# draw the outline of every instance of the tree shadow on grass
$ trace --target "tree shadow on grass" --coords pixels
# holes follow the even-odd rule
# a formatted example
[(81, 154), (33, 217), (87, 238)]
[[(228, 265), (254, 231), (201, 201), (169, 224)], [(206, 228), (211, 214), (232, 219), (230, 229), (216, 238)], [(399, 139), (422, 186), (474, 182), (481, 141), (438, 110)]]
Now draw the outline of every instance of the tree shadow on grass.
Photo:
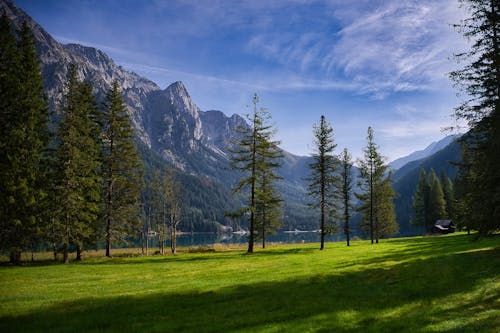
[[(335, 275), (319, 275), (276, 282), (272, 281), (228, 287), (211, 291), (200, 292), (193, 290), (173, 294), (165, 293), (140, 294), (107, 298), (87, 298), (56, 304), (25, 315), (0, 317), (0, 332), (222, 332), (303, 331), (324, 332), (425, 332), (429, 331), (492, 332), (498, 327), (498, 301), (500, 297), (498, 288), (486, 288), (483, 284), (498, 278), (500, 267), (491, 263), (500, 255), (498, 248), (467, 253), (453, 254), (397, 264), (388, 269), (375, 268)], [(444, 300), (456, 297), (456, 301)]]

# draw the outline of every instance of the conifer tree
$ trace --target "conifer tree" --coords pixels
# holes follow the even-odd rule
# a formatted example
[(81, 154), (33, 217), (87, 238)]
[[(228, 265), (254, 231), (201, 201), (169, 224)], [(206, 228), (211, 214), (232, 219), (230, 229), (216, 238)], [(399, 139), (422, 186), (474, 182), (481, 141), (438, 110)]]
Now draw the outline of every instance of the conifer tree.
[(352, 176), (351, 172), (352, 164), (352, 160), (351, 155), (346, 148), (345, 148), (340, 156), (340, 160), (341, 166), (340, 171), (341, 187), (341, 191), (342, 211), (341, 218), (344, 222), (344, 233), (346, 237), (347, 246), (350, 246), (350, 229), (349, 222), (351, 215), (351, 209), (352, 205), (351, 201), (352, 191)]
[(444, 196), (446, 211), (446, 217), (449, 219), (454, 220), (455, 218), (455, 200), (454, 195), (453, 184), (449, 177), (443, 172), (442, 171), (440, 178), (441, 183)]
[(71, 65), (62, 111), (62, 118), (57, 133), (56, 164), (55, 199), (57, 203), (57, 210), (53, 212), (56, 218), (52, 227), (59, 238), (63, 248), (63, 260), (66, 264), (69, 260), (69, 249), (71, 245), (76, 246), (78, 260), (84, 246), (93, 238), (101, 209), (101, 179), (100, 170), (101, 164), (99, 132), (96, 120), (96, 104), (89, 84), (80, 82), (77, 78), (76, 68)]
[(21, 252), (27, 248), (33, 246), (40, 236), (42, 228), (40, 218), (46, 193), (44, 186), (44, 153), (48, 144), (48, 134), (47, 125), (48, 117), (47, 108), (43, 95), (42, 79), (33, 41), (29, 27), (25, 21), (17, 41), (6, 14), (3, 12), (0, 23), (0, 151), (0, 222), (1, 231), (0, 241), (0, 247), (10, 252), (11, 262), (19, 264)]
[(118, 82), (114, 81), (107, 94), (101, 118), (102, 128), (103, 150), (104, 204), (105, 241), (106, 245), (106, 256), (111, 256), (111, 245), (116, 242), (125, 242), (126, 237), (133, 234), (137, 228), (139, 209), (139, 201), (141, 182), (141, 168), (139, 156), (133, 140), (134, 135), (129, 116), (119, 90)]
[(322, 114), (319, 123), (315, 124), (313, 131), (315, 139), (315, 150), (312, 155), (313, 161), (309, 166), (311, 170), (311, 175), (309, 179), (309, 195), (316, 200), (311, 206), (320, 210), (320, 250), (324, 250), (324, 244), (325, 236), (330, 233), (333, 228), (333, 218), (336, 211), (336, 200), (339, 194), (340, 180), (338, 176), (339, 164), (334, 152), (336, 145), (333, 138), (333, 129)]
[[(255, 240), (258, 235), (258, 222), (267, 220), (271, 217), (270, 213), (276, 208), (277, 201), (273, 200), (269, 201), (270, 196), (275, 197), (272, 192), (266, 190), (274, 180), (275, 176), (274, 171), (279, 165), (280, 154), (276, 149), (278, 142), (272, 140), (275, 132), (268, 123), (270, 116), (268, 112), (261, 108), (256, 107), (259, 101), (259, 97), (255, 94), (253, 98), (253, 114), (246, 116), (249, 122), (249, 126), (240, 128), (237, 133), (239, 138), (235, 143), (235, 148), (231, 149), (232, 154), (231, 161), (231, 165), (234, 169), (242, 172), (242, 177), (233, 190), (235, 192), (242, 192), (247, 191), (248, 197), (246, 206), (242, 208), (241, 213), (249, 212), (249, 222), (248, 253), (253, 253), (253, 249)], [(266, 177), (267, 180), (263, 181), (263, 176)]]
[(413, 197), (413, 211), (414, 213), (410, 223), (416, 226), (421, 226), (426, 231), (430, 231), (430, 225), (428, 213), (429, 203), (429, 196), (430, 188), (425, 170), (426, 169), (421, 168), (420, 173), (416, 188)]
[(440, 181), (433, 169), (431, 169), (428, 180), (429, 186), (428, 217), (429, 215), (428, 227), (428, 231), (430, 231), (437, 220), (443, 219), (447, 216), (446, 209), (446, 205), (444, 195)]
[(500, 104), (500, 2), (496, 0), (461, 0), (469, 11), (470, 17), (457, 26), (460, 32), (473, 43), (470, 51), (457, 55), (458, 60), (468, 62), (462, 69), (451, 73), (451, 77), (455, 82), (457, 87), (465, 92), (466, 100), (454, 110), (457, 119), (465, 119), (472, 129), (463, 142), (464, 146), (464, 152), (462, 169), (461, 176), (467, 190), (461, 197), (461, 220), (481, 234), (486, 234), (500, 229), (500, 175), (498, 171), (500, 167)]
[(259, 159), (259, 163), (263, 167), (259, 169), (258, 182), (256, 197), (256, 227), (261, 230), (258, 235), (262, 241), (262, 248), (265, 248), (266, 242), (266, 235), (275, 233), (280, 226), (281, 208), (281, 199), (275, 187), (275, 182), (282, 178), (277, 175), (275, 169), (279, 168), (281, 164), (277, 161), (283, 156), (281, 151), (278, 146), (278, 142), (274, 142), (266, 140), (260, 144), (262, 149)]
[(378, 152), (378, 147), (374, 141), (373, 129), (369, 126), (367, 138), (367, 145), (364, 150), (365, 159), (359, 161), (361, 178), (359, 185), (363, 192), (354, 194), (360, 201), (360, 205), (358, 209), (362, 214), (362, 221), (360, 225), (361, 229), (370, 233), (371, 243), (378, 243), (379, 238), (387, 236), (397, 232), (398, 228), (395, 216), (393, 201), (395, 194), (391, 186), (391, 174), (386, 174), (387, 169), (387, 165), (384, 164), (382, 156)]

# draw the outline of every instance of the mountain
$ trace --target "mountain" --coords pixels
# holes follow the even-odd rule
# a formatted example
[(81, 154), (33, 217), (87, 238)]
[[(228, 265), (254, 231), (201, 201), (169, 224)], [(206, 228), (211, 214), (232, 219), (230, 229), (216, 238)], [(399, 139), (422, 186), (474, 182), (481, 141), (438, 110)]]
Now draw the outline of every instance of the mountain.
[(456, 139), (462, 135), (450, 135), (436, 142), (432, 143), (422, 150), (416, 151), (406, 156), (397, 159), (393, 161), (388, 164), (391, 169), (397, 170), (404, 166), (410, 162), (419, 160), (430, 156), (444, 148)]
[[(168, 165), (176, 169), (188, 193), (187, 201), (191, 207), (185, 225), (193, 226), (189, 231), (215, 228), (214, 220), (224, 221), (224, 213), (237, 205), (238, 198), (231, 194), (231, 187), (238, 177), (238, 173), (232, 170), (229, 165), (230, 154), (228, 149), (238, 127), (247, 126), (245, 120), (236, 114), (229, 117), (219, 110), (201, 111), (195, 103), (182, 82), (176, 82), (163, 89), (148, 79), (126, 70), (117, 64), (103, 52), (91, 47), (75, 44), (62, 45), (53, 38), (40, 26), (10, 0), (0, 0), (0, 7), (7, 13), (17, 31), (25, 20), (34, 36), (50, 109), (55, 112), (56, 116), (70, 65), (75, 65), (80, 79), (91, 82), (98, 101), (102, 101), (113, 81), (117, 81), (121, 89), (135, 132), (139, 149), (145, 163), (162, 169)], [(279, 186), (287, 203), (285, 214), (298, 225), (304, 228), (311, 222), (305, 202), (306, 189), (304, 179), (307, 175), (307, 158), (284, 152), (285, 158), (279, 174), (284, 177)]]
[(410, 220), (413, 210), (412, 198), (417, 184), (420, 172), (422, 168), (428, 173), (432, 168), (439, 177), (442, 172), (453, 180), (455, 177), (458, 169), (454, 164), (461, 162), (461, 145), (458, 141), (453, 141), (446, 146), (430, 156), (414, 161), (408, 163), (395, 172), (393, 178), (395, 181), (393, 187), (398, 196), (395, 200), (396, 212), (397, 220), (400, 227), (400, 234), (405, 235), (421, 231), (410, 225)]

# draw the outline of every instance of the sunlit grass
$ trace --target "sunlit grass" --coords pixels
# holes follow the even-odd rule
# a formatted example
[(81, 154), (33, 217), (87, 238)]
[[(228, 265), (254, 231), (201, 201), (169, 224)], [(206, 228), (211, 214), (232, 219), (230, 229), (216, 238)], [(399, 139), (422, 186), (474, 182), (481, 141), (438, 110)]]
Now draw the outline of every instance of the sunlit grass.
[(346, 332), (350, 331), (377, 332), (496, 332), (500, 324), (500, 237), (494, 237), (473, 241), (465, 235), (453, 236), (384, 240), (376, 246), (364, 241), (353, 242), (349, 248), (343, 243), (328, 243), (324, 251), (318, 251), (318, 244), (275, 245), (251, 255), (246, 255), (244, 247), (214, 246), (212, 252), (191, 253), (186, 247), (179, 255), (141, 257), (136, 250), (127, 250), (110, 259), (99, 257), (100, 253), (86, 253), (84, 262), (67, 265), (49, 263), (50, 254), (44, 260), (20, 267), (0, 266), (0, 332), (239, 332)]

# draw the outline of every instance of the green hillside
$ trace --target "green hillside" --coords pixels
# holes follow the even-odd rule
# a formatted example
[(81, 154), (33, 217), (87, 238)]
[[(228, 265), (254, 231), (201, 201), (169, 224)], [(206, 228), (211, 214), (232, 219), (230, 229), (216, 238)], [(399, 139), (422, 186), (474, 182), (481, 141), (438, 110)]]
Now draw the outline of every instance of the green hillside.
[(342, 243), (328, 243), (324, 251), (317, 250), (318, 244), (276, 246), (249, 256), (240, 248), (215, 248), (196, 253), (184, 252), (176, 256), (134, 257), (88, 258), (77, 264), (63, 265), (42, 261), (20, 267), (0, 266), (0, 332), (289, 332), (495, 332), (500, 325), (500, 240), (498, 236), (473, 241), (471, 236), (459, 234), (442, 237), (388, 239), (375, 246), (363, 241), (353, 242), (351, 248)]

